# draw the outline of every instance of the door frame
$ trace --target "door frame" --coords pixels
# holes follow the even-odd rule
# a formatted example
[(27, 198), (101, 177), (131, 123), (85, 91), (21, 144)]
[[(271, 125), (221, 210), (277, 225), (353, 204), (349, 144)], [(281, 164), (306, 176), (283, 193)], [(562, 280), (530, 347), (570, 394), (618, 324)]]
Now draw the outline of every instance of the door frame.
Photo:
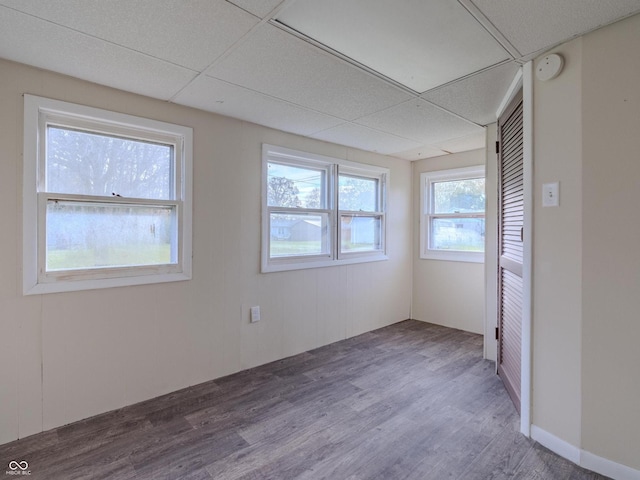
[[(523, 259), (523, 296), (522, 311), (521, 356), (520, 432), (530, 438), (532, 411), (531, 395), (532, 369), (531, 327), (532, 311), (532, 255), (533, 227), (533, 62), (529, 61), (519, 69), (496, 114), (496, 118), (500, 117), (516, 94), (522, 87), (523, 99), (523, 173), (524, 206)], [(495, 305), (498, 297), (497, 279), (487, 283), (486, 296), (487, 310), (485, 330), (485, 338), (494, 338), (494, 332), (498, 325), (498, 310), (494, 307), (489, 309), (489, 305)], [(487, 245), (486, 270), (486, 278), (494, 277), (493, 272), (497, 270), (499, 259), (497, 252), (497, 234), (491, 245)], [(492, 342), (486, 341), (485, 356), (492, 358), (497, 355), (497, 341)], [(497, 155), (488, 155), (487, 160), (497, 162)], [(496, 176), (493, 180), (497, 186), (497, 167), (492, 170)], [(490, 143), (487, 147), (488, 152), (495, 151)], [(495, 352), (487, 352), (490, 347)]]

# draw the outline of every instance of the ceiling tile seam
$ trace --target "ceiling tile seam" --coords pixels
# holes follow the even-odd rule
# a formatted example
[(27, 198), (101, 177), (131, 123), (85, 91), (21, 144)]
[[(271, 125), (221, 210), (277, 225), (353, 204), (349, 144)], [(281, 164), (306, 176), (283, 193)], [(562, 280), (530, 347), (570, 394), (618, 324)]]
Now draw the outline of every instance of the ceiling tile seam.
[(521, 64), (525, 64), (543, 54), (573, 40), (587, 35), (602, 28), (624, 20), (630, 17), (640, 14), (640, 8), (622, 17), (617, 18), (610, 22), (601, 24), (591, 29), (578, 34), (573, 35), (565, 39), (543, 47), (525, 55), (523, 55), (517, 59)]
[[(444, 140), (440, 143), (443, 144), (451, 142), (455, 142), (470, 137), (470, 135), (464, 135)], [(443, 151), (447, 151), (442, 148), (442, 146), (433, 145), (434, 147), (439, 149)], [(486, 127), (482, 127), (484, 131), (485, 135), (486, 133)], [(452, 152), (447, 152), (450, 153), (454, 153)]]
[(441, 106), (436, 104), (431, 101), (424, 98), (418, 99), (443, 112), (451, 115), (471, 125), (479, 127), (484, 129), (484, 126), (470, 120), (460, 115)]
[[(234, 3), (230, 0), (224, 0), (228, 5), (240, 10), (254, 17), (258, 20), (262, 20), (260, 16)], [(270, 17), (270, 14), (266, 15)]]
[[(417, 143), (423, 146), (433, 146), (430, 144), (428, 144), (419, 139), (414, 138), (406, 136), (399, 135), (395, 133), (388, 132), (377, 128), (357, 123), (354, 121), (346, 121), (338, 125), (319, 130), (319, 131), (308, 134), (308, 136), (314, 136), (335, 128), (341, 127), (345, 125), (349, 125), (360, 128), (365, 129), (377, 133), (383, 134), (401, 140), (409, 141)], [(443, 141), (454, 140), (452, 139), (447, 139)]]
[[(470, 120), (458, 114), (432, 102), (424, 98), (420, 97), (416, 97), (381, 109), (353, 119), (347, 121), (360, 125), (358, 121), (370, 116), (378, 114), (399, 106), (406, 103), (413, 102), (417, 100), (422, 101), (437, 109), (469, 124), (475, 126), (479, 127), (484, 128), (484, 126)], [(420, 141), (418, 140), (412, 139), (415, 141)], [(408, 138), (406, 139), (413, 140)]]
[(4, 5), (0, 5), (0, 8), (5, 8), (13, 11), (21, 15), (31, 17), (40, 21), (48, 23), (55, 26), (81, 35), (86, 37), (91, 38), (122, 49), (139, 54), (151, 59), (197, 74), (199, 71), (183, 65), (177, 64), (168, 60), (158, 57), (106, 39), (93, 35), (87, 33), (65, 25), (60, 24), (44, 18)]
[(223, 0), (228, 4), (251, 15), (257, 19), (260, 20), (264, 19), (267, 20), (272, 18), (290, 5), (297, 0), (283, 0), (279, 2), (276, 6), (263, 17), (260, 17), (259, 15), (252, 12), (235, 3), (231, 0)]
[(448, 87), (471, 78), (478, 75), (485, 73), (491, 70), (508, 64), (514, 62), (518, 61), (515, 59), (508, 59), (492, 65), (488, 66), (476, 71), (461, 77), (455, 79), (449, 82), (437, 86), (425, 91), (420, 94), (420, 99), (425, 99), (424, 96), (430, 93), (438, 91), (440, 89)]
[(265, 16), (263, 20), (268, 21), (272, 19), (278, 14), (280, 13), (287, 8), (288, 8), (298, 0), (283, 0), (266, 15)]
[(323, 43), (316, 40), (289, 26), (272, 18), (268, 23), (284, 32), (297, 38), (316, 48), (321, 53), (341, 61), (349, 67), (353, 67), (374, 78), (382, 81), (394, 88), (414, 97), (418, 97), (420, 93), (400, 83), (367, 66), (344, 54), (330, 47)]
[(484, 30), (488, 32), (509, 55), (513, 60), (522, 56), (522, 54), (490, 20), (484, 14), (473, 2), (472, 0), (458, 0), (458, 2), (481, 26)]
[[(331, 118), (340, 121), (340, 125), (350, 121), (349, 120), (332, 114), (313, 109), (313, 108), (298, 104), (285, 99), (262, 92), (237, 84), (215, 77), (207, 75), (204, 73), (197, 76), (199, 77), (202, 75), (230, 86), (236, 87), (249, 93), (252, 93), (273, 100), (277, 102), (286, 104), (289, 106), (309, 112)], [(170, 102), (177, 103), (174, 99)]]
[(210, 70), (221, 62), (227, 58), (239, 48), (254, 35), (256, 31), (260, 29), (264, 25), (270, 22), (271, 17), (296, 0), (284, 0), (276, 7), (265, 18), (261, 19), (257, 16), (253, 15), (259, 21), (248, 31), (244, 35), (231, 45), (221, 54), (212, 61), (209, 65), (204, 68), (193, 78), (175, 93), (169, 100), (171, 102), (175, 102), (175, 99), (187, 88), (203, 75), (207, 76), (206, 72)]

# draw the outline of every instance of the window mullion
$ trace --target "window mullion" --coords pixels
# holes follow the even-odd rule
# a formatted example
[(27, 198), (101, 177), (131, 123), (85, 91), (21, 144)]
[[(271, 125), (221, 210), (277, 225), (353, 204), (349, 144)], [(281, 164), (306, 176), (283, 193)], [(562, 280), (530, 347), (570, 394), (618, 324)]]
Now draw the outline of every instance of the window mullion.
[(339, 187), (340, 165), (334, 164), (331, 168), (331, 182), (330, 182), (332, 190), (331, 200), (332, 214), (333, 236), (331, 248), (331, 256), (334, 261), (339, 259), (341, 232), (341, 226), (339, 210)]
[(466, 213), (451, 213), (453, 214), (445, 213), (433, 213), (427, 214), (433, 218), (441, 218), (445, 219), (450, 218), (484, 218), (486, 214), (482, 213), (470, 213), (464, 212)]
[(344, 210), (339, 210), (338, 213), (340, 215), (361, 216), (361, 217), (378, 216), (383, 216), (385, 212), (379, 211), (366, 211), (360, 210), (356, 211)]
[(267, 206), (267, 211), (270, 213), (278, 213), (295, 215), (296, 214), (306, 214), (310, 213), (323, 214), (330, 214), (334, 211), (330, 209), (319, 209), (311, 208), (293, 207), (295, 208), (289, 207)]
[(114, 197), (97, 196), (46, 192), (41, 192), (41, 195), (45, 197), (47, 201), (63, 201), (88, 203), (105, 204), (130, 205), (151, 206), (175, 206), (183, 204), (181, 200), (155, 199), (133, 198), (113, 196)]

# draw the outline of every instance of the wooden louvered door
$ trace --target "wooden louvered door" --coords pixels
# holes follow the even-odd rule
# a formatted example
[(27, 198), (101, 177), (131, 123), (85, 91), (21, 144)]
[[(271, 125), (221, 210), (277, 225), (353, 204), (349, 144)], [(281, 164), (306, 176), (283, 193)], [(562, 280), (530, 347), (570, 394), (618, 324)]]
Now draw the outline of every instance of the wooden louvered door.
[(523, 179), (523, 113), (522, 92), (520, 92), (499, 119), (498, 124), (499, 208), (499, 242), (498, 290), (498, 372), (519, 413), (520, 411), (521, 373), (521, 343), (523, 276), (523, 226), (524, 212)]

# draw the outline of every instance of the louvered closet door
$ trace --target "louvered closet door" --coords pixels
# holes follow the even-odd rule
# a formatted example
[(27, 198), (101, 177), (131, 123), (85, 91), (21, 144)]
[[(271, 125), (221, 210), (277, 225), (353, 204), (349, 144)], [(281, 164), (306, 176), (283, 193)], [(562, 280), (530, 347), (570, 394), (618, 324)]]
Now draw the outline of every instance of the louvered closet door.
[(520, 92), (500, 118), (498, 122), (499, 156), (499, 257), (498, 280), (499, 309), (498, 346), (498, 372), (518, 411), (520, 411), (522, 298), (523, 284), (522, 276), (523, 250), (523, 219), (524, 215), (523, 192), (523, 115), (522, 92)]

